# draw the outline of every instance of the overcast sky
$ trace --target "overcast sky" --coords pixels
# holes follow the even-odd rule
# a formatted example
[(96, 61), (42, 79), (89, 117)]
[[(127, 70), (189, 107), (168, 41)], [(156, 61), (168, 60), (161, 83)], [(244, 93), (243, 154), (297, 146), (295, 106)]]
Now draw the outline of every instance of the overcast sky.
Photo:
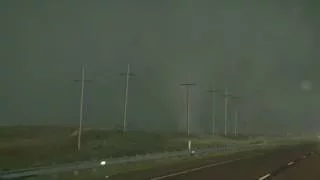
[[(92, 82), (86, 84), (86, 102), (88, 106), (88, 118), (84, 123), (86, 127), (120, 128), (122, 123), (124, 98), (124, 78), (118, 74), (126, 71), (126, 64), (130, 63), (132, 71), (136, 76), (130, 80), (129, 94), (128, 129), (167, 130), (183, 130), (185, 125), (184, 89), (178, 85), (184, 82), (193, 82), (198, 84), (192, 88), (190, 100), (190, 111), (192, 131), (199, 132), (210, 132), (211, 99), (210, 94), (206, 92), (209, 88), (223, 89), (227, 87), (232, 93), (243, 97), (240, 105), (240, 130), (245, 131), (269, 133), (286, 131), (291, 132), (316, 131), (320, 128), (319, 97), (320, 38), (319, 9), (320, 5), (317, 0), (219, 0), (167, 0), (157, 1), (139, 0), (115, 1), (38, 0), (22, 1), (0, 0), (0, 27), (1, 89), (1, 102), (0, 124), (35, 124), (76, 125), (79, 118), (80, 84), (72, 81), (81, 78), (81, 63), (88, 63), (88, 77)], [(217, 131), (223, 130), (223, 100), (220, 96), (217, 100)], [(312, 88), (309, 92), (300, 88), (301, 82), (312, 82)], [(232, 128), (234, 103), (231, 101), (229, 127)]]

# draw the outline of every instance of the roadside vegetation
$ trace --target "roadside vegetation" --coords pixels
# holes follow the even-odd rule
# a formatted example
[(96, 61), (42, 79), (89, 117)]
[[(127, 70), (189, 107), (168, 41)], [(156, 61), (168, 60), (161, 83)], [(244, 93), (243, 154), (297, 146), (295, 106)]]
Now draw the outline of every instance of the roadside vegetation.
[[(82, 136), (82, 144), (80, 153), (77, 150), (77, 133), (73, 127), (43, 126), (25, 127), (27, 126), (16, 126), (12, 127), (0, 127), (0, 166), (2, 170), (6, 170), (35, 167), (85, 160), (97, 160), (104, 158), (127, 156), (157, 152), (172, 151), (187, 149), (187, 142), (191, 139), (193, 148), (204, 148), (229, 144), (261, 144), (268, 143), (272, 144), (272, 141), (263, 137), (256, 137), (252, 138), (244, 136), (234, 137), (232, 136), (228, 137), (204, 135), (193, 136), (187, 137), (183, 134), (179, 133), (157, 133), (137, 131), (131, 131), (124, 133), (117, 131), (112, 131), (92, 129), (84, 129)], [(284, 143), (288, 140), (279, 139), (277, 143)]]

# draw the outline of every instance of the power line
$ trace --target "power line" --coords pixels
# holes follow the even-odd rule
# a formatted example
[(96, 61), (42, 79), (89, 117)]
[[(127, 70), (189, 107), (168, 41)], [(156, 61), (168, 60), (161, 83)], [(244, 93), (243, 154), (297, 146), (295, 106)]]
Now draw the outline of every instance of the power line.
[(126, 132), (127, 130), (127, 115), (128, 101), (129, 85), (129, 81), (130, 77), (135, 76), (135, 74), (131, 73), (130, 70), (130, 64), (127, 64), (127, 72), (119, 74), (122, 76), (125, 76), (125, 90), (124, 107), (123, 124), (123, 132)]
[(189, 97), (190, 91), (189, 93), (191, 86), (195, 86), (197, 84), (193, 83), (183, 83), (179, 85), (183, 87), (186, 89), (186, 98), (185, 96), (186, 102), (186, 113), (187, 129), (187, 134), (189, 137), (190, 133), (190, 126), (189, 111)]
[(73, 80), (76, 82), (81, 82), (81, 89), (80, 102), (79, 119), (79, 124), (78, 133), (77, 150), (80, 151), (81, 147), (81, 140), (82, 128), (83, 114), (84, 98), (85, 82), (92, 82), (92, 80), (87, 80), (86, 77), (86, 73), (87, 65), (85, 64), (82, 65), (81, 75), (81, 79), (79, 80)]
[[(238, 134), (239, 129), (238, 131), (239, 112), (238, 109), (238, 104), (236, 101), (234, 104), (235, 109), (234, 120), (234, 135), (237, 136)], [(242, 98), (238, 96), (232, 96), (232, 99), (235, 100), (239, 100)]]
[(228, 113), (228, 108), (229, 98), (233, 95), (228, 92), (228, 88), (226, 88), (224, 94), (225, 107), (224, 122), (224, 135), (227, 136), (227, 129)]
[(208, 92), (212, 94), (212, 115), (211, 128), (211, 132), (213, 136), (215, 135), (216, 131), (216, 93), (221, 91), (219, 90), (217, 90), (213, 88), (213, 89), (208, 90)]

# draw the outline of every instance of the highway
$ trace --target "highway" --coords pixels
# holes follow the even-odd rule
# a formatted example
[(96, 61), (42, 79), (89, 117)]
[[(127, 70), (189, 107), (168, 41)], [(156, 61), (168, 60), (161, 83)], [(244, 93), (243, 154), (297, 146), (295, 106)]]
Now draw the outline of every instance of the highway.
[(189, 163), (182, 165), (178, 165), (174, 166), (157, 168), (145, 171), (136, 172), (114, 176), (109, 179), (117, 180), (124, 179), (141, 180), (211, 180), (215, 179), (220, 180), (231, 180), (238, 179), (259, 180), (274, 179), (278, 180), (291, 179), (303, 179), (307, 180), (312, 179), (320, 180), (320, 172), (318, 168), (320, 164), (320, 155), (318, 155), (318, 144), (309, 144), (307, 145), (301, 145), (288, 148), (282, 148), (270, 151), (261, 151), (241, 154), (234, 156), (219, 158), (214, 158), (197, 162)]
[(274, 178), (272, 179), (277, 180), (319, 180), (320, 178), (320, 168), (319, 170), (320, 164), (320, 155), (318, 154), (316, 154), (312, 156), (304, 161), (302, 161), (298, 163), (285, 171), (285, 173), (280, 174)]

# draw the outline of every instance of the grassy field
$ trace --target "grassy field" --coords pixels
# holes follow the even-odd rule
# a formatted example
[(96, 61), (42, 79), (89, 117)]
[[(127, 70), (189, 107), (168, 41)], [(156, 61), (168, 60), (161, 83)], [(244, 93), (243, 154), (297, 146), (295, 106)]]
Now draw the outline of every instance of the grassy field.
[(231, 154), (238, 153), (242, 153), (238, 151), (231, 151), (227, 152), (223, 152), (211, 154), (204, 156), (196, 156), (178, 157), (167, 159), (152, 160), (148, 161), (143, 161), (135, 163), (130, 163), (112, 166), (106, 167), (102, 167), (98, 169), (92, 169), (79, 171), (77, 175), (73, 172), (62, 173), (49, 176), (45, 176), (33, 177), (27, 179), (29, 180), (36, 180), (49, 179), (72, 180), (103, 179), (107, 176), (108, 177), (124, 173), (148, 170), (155, 168), (163, 168), (167, 166), (177, 165), (178, 166), (182, 165), (185, 163), (190, 163), (194, 162), (196, 163), (207, 158), (212, 158), (220, 156), (227, 156)]
[[(85, 160), (97, 160), (102, 158), (126, 156), (156, 152), (170, 151), (186, 149), (188, 140), (192, 140), (193, 147), (198, 148), (212, 147), (212, 146), (228, 144), (259, 144), (266, 143), (265, 138), (261, 137), (250, 138), (242, 136), (236, 137), (215, 137), (202, 135), (187, 137), (183, 134), (175, 133), (164, 133), (138, 132), (133, 131), (125, 133), (114, 131), (91, 129), (84, 130), (82, 138), (82, 147), (80, 152), (77, 152), (77, 133), (73, 127), (54, 127), (36, 126), (32, 127), (18, 126), (13, 127), (0, 127), (0, 167), (2, 170), (22, 168), (26, 168), (63, 163)], [(279, 143), (284, 143), (283, 140), (279, 140)], [(268, 139), (268, 143), (273, 142)]]
[[(257, 147), (250, 150), (235, 150), (224, 152), (219, 152), (211, 153), (201, 156), (186, 156), (182, 157), (166, 158), (155, 160), (142, 161), (134, 163), (129, 163), (110, 166), (105, 166), (95, 169), (82, 170), (76, 173), (72, 172), (61, 173), (53, 175), (46, 176), (32, 177), (27, 179), (30, 180), (55, 179), (68, 180), (72, 180), (101, 179), (106, 179), (106, 177), (112, 177), (115, 175), (125, 175), (128, 173), (137, 173), (143, 171), (155, 169), (168, 169), (168, 167), (173, 167), (178, 168), (188, 167), (188, 165), (196, 164), (209, 158), (223, 158), (227, 159), (231, 158), (232, 159), (236, 157), (253, 156), (257, 155), (262, 154), (268, 151), (272, 151), (276, 147), (280, 147), (269, 144), (262, 149), (257, 148)], [(127, 177), (123, 179), (128, 179)]]
[(245, 138), (238, 139), (207, 136), (192, 136), (187, 138), (183, 134), (175, 133), (169, 133), (133, 132), (124, 133), (116, 131), (97, 130), (89, 129), (84, 130), (82, 138), (82, 147), (80, 152), (77, 152), (77, 133), (73, 127), (54, 127), (36, 126), (32, 127), (18, 126), (13, 127), (0, 127), (0, 168), (4, 170), (11, 169), (32, 167), (84, 160), (93, 160), (101, 158), (124, 156), (157, 152), (169, 151), (186, 149), (188, 139), (192, 140), (193, 146), (199, 148), (208, 147), (216, 145), (235, 143), (253, 143), (262, 141), (256, 139), (252, 140), (248, 140)]
[[(244, 150), (233, 150), (225, 152), (220, 152), (210, 153), (203, 156), (191, 156), (170, 158), (166, 158), (157, 160), (143, 161), (135, 163), (131, 163), (112, 166), (102, 167), (98, 169), (94, 169), (84, 170), (77, 173), (71, 172), (61, 174), (57, 174), (54, 178), (59, 179), (71, 180), (100, 179), (105, 179), (106, 175), (108, 177), (120, 174), (133, 173), (141, 171), (151, 170), (155, 168), (177, 167), (183, 167), (187, 164), (193, 164), (209, 158), (230, 158), (234, 157), (253, 156), (266, 153), (266, 152), (274, 150), (284, 145), (296, 145), (300, 143), (307, 143), (317, 141), (314, 137), (305, 137), (273, 138), (269, 138), (267, 141), (265, 137), (258, 137), (250, 141), (246, 140), (241, 142), (239, 140), (235, 143), (256, 144), (251, 150), (242, 149)], [(29, 180), (34, 180), (47, 179), (53, 176), (47, 176), (45, 177), (34, 177)], [(220, 139), (221, 141), (225, 138), (212, 138), (215, 139)], [(258, 148), (261, 144), (263, 148)]]
[[(194, 148), (204, 148), (213, 146), (230, 144), (247, 145), (261, 145), (271, 148), (286, 144), (296, 144), (302, 142), (319, 140), (315, 137), (265, 137), (261, 136), (253, 137), (240, 136), (236, 137), (232, 136), (228, 137), (203, 135), (194, 135), (187, 138), (184, 134), (174, 133), (156, 133), (136, 131), (131, 131), (124, 133), (116, 131), (112, 131), (92, 129), (84, 129), (82, 136), (82, 147), (80, 152), (77, 152), (77, 133), (73, 127), (54, 127), (36, 126), (32, 127), (18, 126), (13, 127), (0, 127), (0, 166), (1, 170), (29, 168), (85, 160), (97, 160), (112, 157), (126, 156), (156, 152), (170, 151), (187, 149), (187, 141), (191, 140)], [(100, 178), (107, 174), (110, 175), (130, 171), (134, 171), (159, 166), (187, 161), (194, 159), (194, 157), (181, 157), (179, 158), (173, 158), (139, 162), (113, 166), (100, 169), (94, 169), (81, 171), (79, 175), (74, 175), (78, 172), (70, 172), (58, 175), (46, 176), (45, 179), (92, 179), (92, 177)], [(230, 152), (216, 153), (209, 156), (218, 156), (237, 152), (235, 151)], [(45, 177), (36, 177), (30, 179), (35, 180), (42, 179)]]

